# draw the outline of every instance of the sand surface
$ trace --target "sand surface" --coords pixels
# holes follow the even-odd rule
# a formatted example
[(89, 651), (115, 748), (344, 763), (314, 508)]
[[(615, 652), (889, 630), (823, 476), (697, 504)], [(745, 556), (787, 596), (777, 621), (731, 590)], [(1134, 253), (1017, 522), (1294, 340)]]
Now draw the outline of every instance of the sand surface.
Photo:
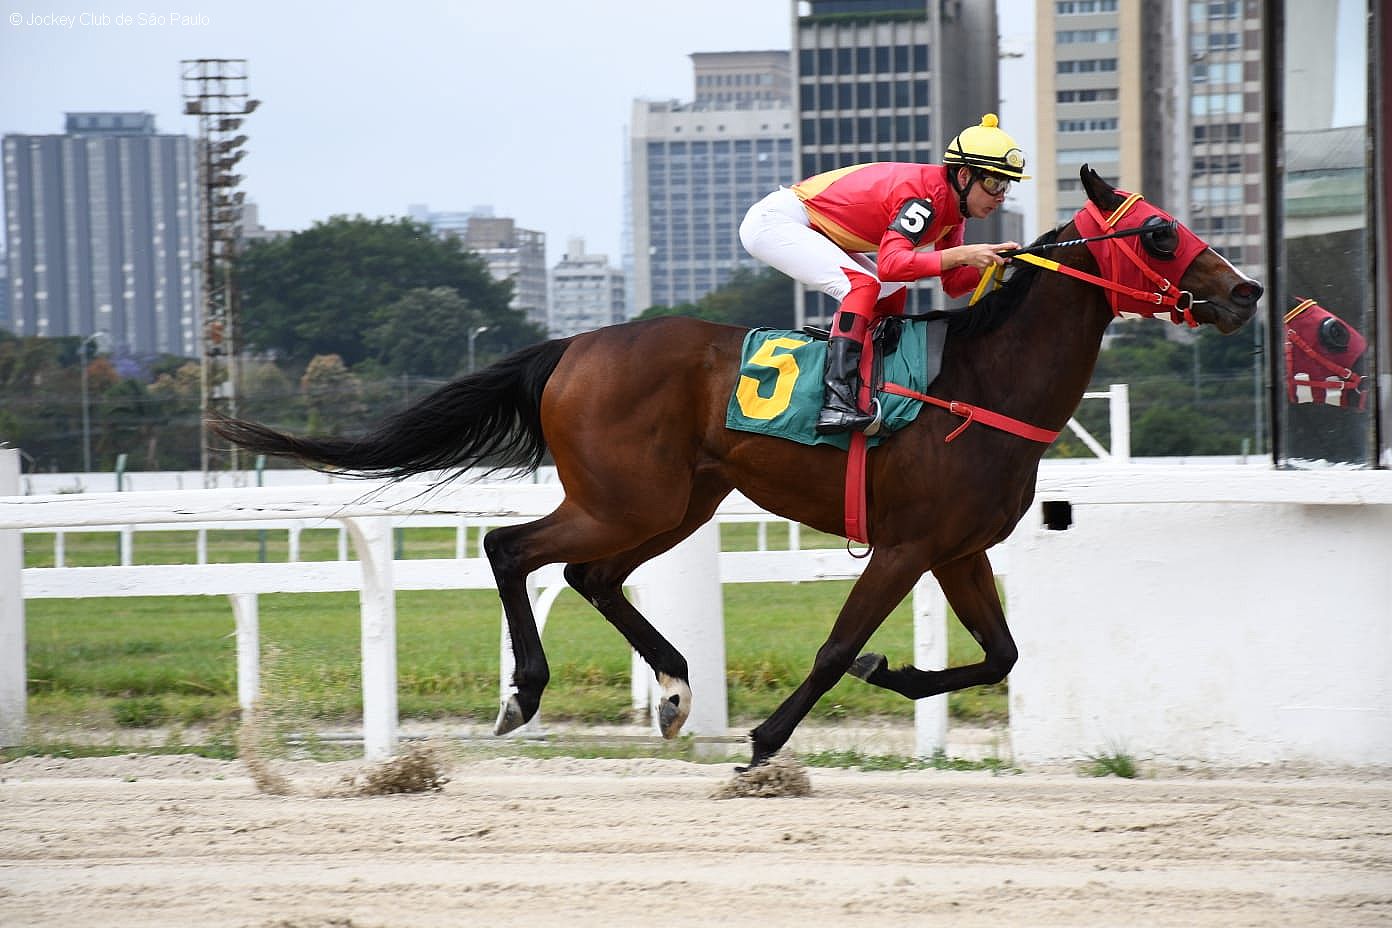
[(813, 794), (803, 798), (713, 800), (733, 768), (671, 760), (490, 759), (458, 762), (443, 792), (401, 796), (321, 798), (355, 764), (280, 763), (296, 792), (286, 797), (259, 794), (241, 763), (135, 755), (100, 759), (25, 758), (0, 766), (0, 924), (6, 928), (159, 926), (163, 928), (400, 928), (424, 926), (621, 926), (889, 924), (972, 926), (1368, 926), (1392, 924), (1392, 778), (1348, 775), (1173, 775), (1132, 781), (1081, 777), (1069, 772), (873, 772), (809, 769)]

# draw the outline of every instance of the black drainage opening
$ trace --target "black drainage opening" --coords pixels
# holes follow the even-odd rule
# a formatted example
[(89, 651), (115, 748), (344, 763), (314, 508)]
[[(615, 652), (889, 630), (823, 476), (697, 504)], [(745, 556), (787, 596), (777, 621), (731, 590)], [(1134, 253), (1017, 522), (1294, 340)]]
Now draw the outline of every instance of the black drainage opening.
[(1061, 531), (1068, 529), (1073, 523), (1071, 502), (1066, 501), (1043, 501), (1041, 505), (1043, 522), (1048, 530)]

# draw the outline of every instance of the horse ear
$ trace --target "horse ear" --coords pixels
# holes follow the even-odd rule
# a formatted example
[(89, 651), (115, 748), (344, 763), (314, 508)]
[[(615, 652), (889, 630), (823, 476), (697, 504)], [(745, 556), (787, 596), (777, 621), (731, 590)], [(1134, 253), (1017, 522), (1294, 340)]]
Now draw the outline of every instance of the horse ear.
[(1105, 211), (1113, 210), (1119, 206), (1123, 199), (1113, 188), (1085, 163), (1080, 170), (1080, 179), (1089, 199), (1101, 209)]

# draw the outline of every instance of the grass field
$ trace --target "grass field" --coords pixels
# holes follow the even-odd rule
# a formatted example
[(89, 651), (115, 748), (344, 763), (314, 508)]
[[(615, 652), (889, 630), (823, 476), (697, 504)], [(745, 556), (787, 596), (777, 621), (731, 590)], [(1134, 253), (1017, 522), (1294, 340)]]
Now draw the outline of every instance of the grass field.
[[(236, 717), (235, 645), (231, 609), (224, 596), (29, 600), (27, 614), (30, 719), (39, 726), (66, 725), (141, 727), (225, 722)], [(455, 718), (490, 723), (497, 712), (500, 608), (492, 591), (405, 591), (397, 595), (399, 704), (403, 719)], [(730, 716), (734, 725), (762, 720), (801, 682), (849, 589), (850, 581), (726, 585), (724, 597)], [(266, 595), (260, 598), (261, 642), (266, 655), (265, 684), (272, 698), (303, 718), (329, 724), (361, 718), (358, 594), (354, 593)], [(629, 648), (613, 628), (569, 590), (555, 604), (543, 636), (553, 674), (541, 711), (546, 720), (629, 722)], [(848, 677), (820, 701), (812, 718), (911, 717), (912, 702)], [(287, 561), (285, 532), (210, 532), (209, 561)], [(134, 550), (136, 563), (186, 563), (194, 561), (194, 532), (137, 532)], [(950, 696), (950, 711), (957, 719), (994, 722), (1006, 716), (1004, 685), (970, 690)], [(70, 567), (118, 563), (115, 533), (68, 534), (63, 558)], [(869, 644), (898, 664), (912, 657), (912, 621), (908, 602), (901, 604)], [(398, 557), (452, 557), (453, 530), (420, 528), (400, 532)], [(328, 529), (303, 533), (301, 560), (336, 558), (337, 531)], [(978, 661), (981, 650), (954, 620), (950, 623), (949, 662), (956, 664)], [(25, 535), (26, 566), (53, 564), (53, 535)], [(724, 550), (755, 549), (754, 525), (723, 526)], [(839, 547), (842, 540), (803, 529), (802, 547)], [(769, 547), (786, 545), (786, 529), (771, 526)]]

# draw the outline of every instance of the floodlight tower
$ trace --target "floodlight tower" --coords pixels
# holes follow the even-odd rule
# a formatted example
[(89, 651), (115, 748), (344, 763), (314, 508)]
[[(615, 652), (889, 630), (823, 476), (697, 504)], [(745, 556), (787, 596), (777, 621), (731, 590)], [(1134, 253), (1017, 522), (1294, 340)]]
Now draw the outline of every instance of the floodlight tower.
[[(241, 232), (242, 206), (246, 193), (235, 189), (243, 178), (232, 170), (246, 154), (247, 135), (239, 133), (244, 118), (261, 104), (247, 95), (247, 61), (243, 59), (196, 59), (180, 61), (185, 114), (199, 116), (199, 170), (203, 292), (200, 447), (205, 486), (215, 486), (207, 418), (210, 411), (232, 416), (238, 415), (239, 373), (237, 367), (238, 335), (238, 299), (234, 263)], [(239, 470), (239, 455), (234, 446), (229, 461), (231, 470)]]

